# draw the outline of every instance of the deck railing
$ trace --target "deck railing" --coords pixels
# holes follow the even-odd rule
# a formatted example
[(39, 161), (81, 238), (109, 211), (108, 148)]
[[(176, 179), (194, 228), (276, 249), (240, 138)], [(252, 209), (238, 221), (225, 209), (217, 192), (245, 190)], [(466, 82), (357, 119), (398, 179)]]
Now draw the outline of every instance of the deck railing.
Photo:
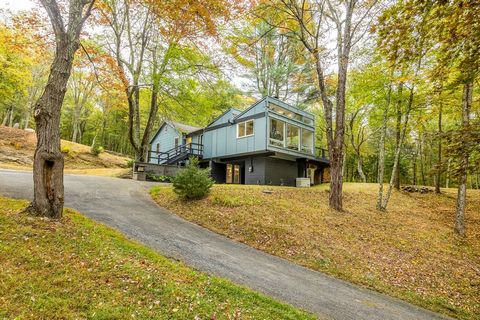
[(149, 163), (152, 160), (158, 164), (169, 164), (177, 160), (179, 161), (190, 156), (194, 156), (201, 157), (203, 156), (203, 144), (193, 143), (189, 143), (180, 145), (169, 150), (165, 152), (155, 151), (151, 149), (148, 154)]
[(316, 157), (326, 159), (330, 158), (329, 157), (328, 150), (324, 148), (318, 147), (315, 148), (316, 152)]

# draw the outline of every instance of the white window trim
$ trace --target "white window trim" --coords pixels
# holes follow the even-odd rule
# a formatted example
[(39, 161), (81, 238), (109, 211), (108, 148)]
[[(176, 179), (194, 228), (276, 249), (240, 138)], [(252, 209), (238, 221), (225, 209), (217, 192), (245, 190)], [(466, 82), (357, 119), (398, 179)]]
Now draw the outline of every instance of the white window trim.
[[(238, 123), (237, 122), (236, 131), (236, 138), (239, 139), (254, 136), (255, 130), (255, 124), (253, 119), (245, 121)], [(248, 135), (246, 133), (247, 126), (245, 125), (249, 122), (252, 122), (253, 124), (253, 133)], [(241, 136), (239, 136), (239, 125), (244, 125), (245, 129), (245, 135)]]

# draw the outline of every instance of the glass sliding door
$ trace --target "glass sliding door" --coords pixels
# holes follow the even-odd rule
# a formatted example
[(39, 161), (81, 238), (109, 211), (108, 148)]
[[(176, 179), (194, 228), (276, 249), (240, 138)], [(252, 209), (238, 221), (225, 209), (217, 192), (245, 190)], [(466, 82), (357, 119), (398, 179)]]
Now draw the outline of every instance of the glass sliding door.
[(233, 183), (233, 165), (231, 164), (227, 164), (226, 167), (226, 183), (229, 184)]
[(241, 183), (240, 170), (240, 166), (238, 165), (234, 165), (233, 168), (234, 168), (233, 173), (233, 183), (235, 184), (239, 184)]
[(226, 183), (229, 184), (240, 184), (241, 182), (241, 167), (240, 165), (228, 164), (226, 166)]

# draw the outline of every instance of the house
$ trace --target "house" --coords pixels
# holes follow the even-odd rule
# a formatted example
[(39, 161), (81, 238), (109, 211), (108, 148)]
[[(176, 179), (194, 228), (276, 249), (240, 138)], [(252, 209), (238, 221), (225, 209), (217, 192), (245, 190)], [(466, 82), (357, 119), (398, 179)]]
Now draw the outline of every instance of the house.
[(315, 148), (315, 118), (313, 114), (294, 107), (275, 98), (266, 97), (244, 110), (232, 108), (223, 113), (203, 129), (174, 122), (164, 122), (151, 141), (151, 150), (149, 154), (149, 163), (160, 164), (183, 165), (191, 155), (200, 157), (202, 166), (211, 168), (211, 174), (217, 183), (291, 185), (295, 185), (297, 177), (309, 178), (312, 185), (326, 181), (326, 169), (330, 165), (324, 149)]

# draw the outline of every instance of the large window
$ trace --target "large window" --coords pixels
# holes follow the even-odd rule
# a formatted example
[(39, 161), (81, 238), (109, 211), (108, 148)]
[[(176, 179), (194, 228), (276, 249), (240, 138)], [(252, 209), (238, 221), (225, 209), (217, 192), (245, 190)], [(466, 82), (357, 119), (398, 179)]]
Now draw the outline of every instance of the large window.
[(253, 135), (254, 133), (254, 120), (251, 120), (243, 122), (237, 124), (237, 138), (239, 138)]
[(270, 137), (269, 141), (271, 145), (282, 147), (284, 147), (284, 131), (285, 123), (282, 121), (272, 118), (270, 118), (270, 132), (269, 137)]
[(287, 148), (295, 150), (299, 150), (299, 144), (300, 140), (299, 137), (299, 133), (300, 129), (296, 126), (288, 124), (287, 127)]
[(305, 123), (309, 125), (313, 125), (313, 118), (307, 117), (309, 116), (304, 116), (298, 113), (290, 111), (275, 104), (271, 103), (269, 103), (268, 108), (272, 111), (283, 116)]
[(313, 151), (313, 146), (314, 136), (313, 131), (310, 131), (302, 128), (301, 150), (302, 152), (311, 153), (312, 155)]

